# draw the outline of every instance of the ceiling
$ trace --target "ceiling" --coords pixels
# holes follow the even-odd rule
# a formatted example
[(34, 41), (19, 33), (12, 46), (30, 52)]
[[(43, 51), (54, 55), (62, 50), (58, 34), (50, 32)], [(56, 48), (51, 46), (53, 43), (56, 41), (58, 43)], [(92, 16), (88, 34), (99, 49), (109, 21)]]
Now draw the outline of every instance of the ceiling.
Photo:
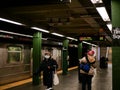
[[(68, 36), (74, 38), (78, 38), (81, 36), (91, 36), (95, 37), (100, 35), (104, 35), (106, 37), (106, 41), (91, 41), (94, 43), (101, 45), (111, 45), (112, 40), (111, 37), (111, 33), (107, 27), (106, 24), (106, 22), (104, 22), (98, 13), (95, 8), (95, 5), (92, 4), (90, 0), (71, 0), (71, 3), (69, 3), (69, 0), (5, 0), (0, 3), (0, 17), (8, 19), (19, 22), (25, 24), (25, 26), (18, 26), (0, 21), (0, 29), (4, 29), (3, 30), (15, 32), (29, 35), (33, 35), (36, 31), (32, 29), (29, 28), (34, 26), (45, 29), (50, 31), (50, 33), (54, 32)], [(101, 4), (105, 6), (110, 17), (111, 17), (111, 1), (109, 0), (103, 0), (104, 4)], [(50, 38), (53, 40), (62, 40), (63, 38), (53, 36), (53, 35), (47, 33), (43, 33), (42, 37), (43, 36), (45, 38)]]

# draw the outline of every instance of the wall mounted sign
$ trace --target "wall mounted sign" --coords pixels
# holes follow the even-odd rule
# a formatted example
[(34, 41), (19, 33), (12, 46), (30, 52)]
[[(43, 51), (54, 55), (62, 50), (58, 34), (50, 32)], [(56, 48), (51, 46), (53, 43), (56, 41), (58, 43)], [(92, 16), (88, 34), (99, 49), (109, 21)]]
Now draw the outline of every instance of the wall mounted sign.
[(120, 46), (120, 27), (113, 27), (112, 33), (113, 35), (112, 34), (113, 42), (113, 46)]
[(93, 36), (89, 37), (79, 37), (79, 40), (82, 41), (104, 41), (105, 39), (105, 37), (103, 36)]

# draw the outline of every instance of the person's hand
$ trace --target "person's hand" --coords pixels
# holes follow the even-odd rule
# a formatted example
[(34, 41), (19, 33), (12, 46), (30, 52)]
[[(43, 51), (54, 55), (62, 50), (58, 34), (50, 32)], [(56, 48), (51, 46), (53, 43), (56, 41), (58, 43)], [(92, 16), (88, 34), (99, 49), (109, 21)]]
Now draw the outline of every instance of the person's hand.
[(48, 66), (48, 69), (50, 69), (50, 66)]

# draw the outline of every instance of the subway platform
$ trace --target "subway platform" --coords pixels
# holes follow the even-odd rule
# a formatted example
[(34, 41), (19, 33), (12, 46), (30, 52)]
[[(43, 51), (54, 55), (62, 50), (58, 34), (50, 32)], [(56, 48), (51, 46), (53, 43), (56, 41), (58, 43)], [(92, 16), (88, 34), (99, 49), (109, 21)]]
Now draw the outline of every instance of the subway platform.
[[(108, 64), (108, 68), (107, 69), (103, 69), (97, 68), (95, 73), (95, 77), (94, 75), (92, 85), (92, 90), (112, 90), (112, 64)], [(60, 84), (55, 86), (53, 86), (54, 90), (81, 90), (81, 83), (79, 83), (78, 78), (78, 70), (76, 69), (72, 70), (70, 70), (67, 75), (62, 75), (60, 74), (58, 75), (60, 80)], [(3, 86), (2, 88), (2, 85), (0, 90), (45, 90), (45, 88), (42, 83), (40, 85), (34, 86), (32, 84), (31, 80), (26, 83), (22, 84), (18, 84), (14, 85), (11, 87), (7, 86)]]

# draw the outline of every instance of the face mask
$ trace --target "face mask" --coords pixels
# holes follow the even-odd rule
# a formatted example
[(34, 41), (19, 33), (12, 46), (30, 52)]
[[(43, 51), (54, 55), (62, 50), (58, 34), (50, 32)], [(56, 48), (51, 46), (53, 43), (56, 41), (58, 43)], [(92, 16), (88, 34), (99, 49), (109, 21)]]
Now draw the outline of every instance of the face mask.
[(47, 59), (51, 57), (49, 55), (45, 55), (46, 60)]

